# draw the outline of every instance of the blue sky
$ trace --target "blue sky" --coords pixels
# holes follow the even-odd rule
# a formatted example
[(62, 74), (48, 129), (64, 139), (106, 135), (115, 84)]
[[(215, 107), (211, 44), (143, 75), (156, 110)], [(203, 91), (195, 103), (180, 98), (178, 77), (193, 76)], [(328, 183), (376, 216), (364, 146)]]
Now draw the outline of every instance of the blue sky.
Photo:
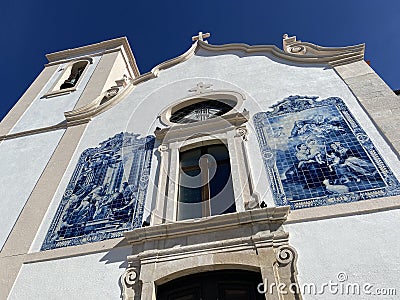
[(400, 48), (400, 0), (374, 1), (353, 1), (349, 0), (325, 1), (318, 0), (298, 1), (235, 1), (173, 1), (90, 1), (80, 0), (57, 1), (25, 0), (17, 1), (5, 0), (1, 5), (2, 16), (0, 20), (0, 51), (2, 62), (0, 119), (2, 119), (38, 75), (46, 62), (44, 54), (85, 45), (121, 36), (127, 36), (141, 73), (145, 73), (159, 63), (185, 52), (191, 45), (191, 37), (199, 31), (210, 32), (212, 37), (207, 40), (212, 44), (243, 43), (251, 45), (274, 44), (281, 48), (283, 34), (296, 35), (298, 39), (324, 46), (345, 46), (362, 43), (366, 43), (366, 59), (371, 61), (371, 66), (388, 84), (392, 89), (400, 89), (400, 58), (397, 54)]

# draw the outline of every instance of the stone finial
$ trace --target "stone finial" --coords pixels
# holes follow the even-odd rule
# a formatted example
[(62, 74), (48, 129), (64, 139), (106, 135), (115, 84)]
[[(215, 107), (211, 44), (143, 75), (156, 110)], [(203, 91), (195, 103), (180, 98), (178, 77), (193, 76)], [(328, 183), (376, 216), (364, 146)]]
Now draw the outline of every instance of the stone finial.
[(301, 41), (296, 39), (296, 36), (289, 37), (288, 34), (284, 34), (283, 37), (283, 50), (287, 53), (302, 55), (306, 54), (307, 50), (305, 46), (304, 45), (300, 45)]

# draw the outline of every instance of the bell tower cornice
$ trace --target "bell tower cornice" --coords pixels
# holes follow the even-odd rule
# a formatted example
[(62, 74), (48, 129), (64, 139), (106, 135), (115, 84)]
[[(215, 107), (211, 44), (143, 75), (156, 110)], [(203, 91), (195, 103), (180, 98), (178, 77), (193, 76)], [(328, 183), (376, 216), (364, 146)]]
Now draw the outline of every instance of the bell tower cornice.
[(126, 57), (126, 60), (132, 70), (133, 74), (132, 78), (140, 76), (140, 73), (130, 46), (128, 41), (126, 37), (121, 37), (114, 39), (105, 41), (97, 43), (76, 48), (68, 49), (61, 51), (51, 53), (46, 55), (47, 60), (49, 65), (63, 61), (63, 62), (87, 56), (91, 56), (117, 51), (122, 51), (124, 56)]

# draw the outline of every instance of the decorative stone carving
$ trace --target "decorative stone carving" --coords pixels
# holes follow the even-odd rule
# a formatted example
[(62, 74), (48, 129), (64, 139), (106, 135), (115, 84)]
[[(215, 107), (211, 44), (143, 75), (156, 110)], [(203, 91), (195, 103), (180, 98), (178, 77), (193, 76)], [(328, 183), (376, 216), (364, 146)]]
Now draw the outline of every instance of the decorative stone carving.
[(168, 148), (169, 150), (168, 145), (164, 144), (161, 144), (158, 148), (157, 150), (160, 152), (164, 152), (168, 150)]
[(100, 104), (102, 104), (107, 101), (116, 96), (121, 90), (125, 88), (131, 79), (128, 76), (124, 75), (123, 75), (122, 79), (114, 81), (117, 83), (115, 84), (117, 85), (113, 86), (104, 93), (104, 97), (101, 102)]
[(300, 45), (295, 45), (293, 46), (289, 46), (286, 48), (287, 52), (289, 52), (295, 54), (306, 54), (306, 52), (307, 52), (305, 47)]
[(307, 53), (307, 50), (305, 46), (304, 45), (300, 45), (301, 43), (300, 39), (299, 41), (296, 40), (296, 36), (290, 37), (289, 38), (288, 34), (284, 34), (283, 37), (283, 48), (285, 52), (299, 55), (303, 55)]
[[(286, 219), (289, 212), (288, 207), (273, 207), (217, 216), (200, 219), (195, 222), (177, 222), (142, 228), (125, 233), (126, 240), (132, 245), (132, 255), (127, 257), (130, 266), (121, 278), (124, 300), (139, 297), (143, 299), (156, 299), (157, 286), (178, 277), (211, 270), (252, 268), (260, 270), (263, 282), (276, 285), (284, 284), (288, 287), (292, 284), (297, 285), (296, 252), (289, 244), (289, 236), (282, 226)], [(299, 300), (302, 295), (290, 293), (286, 295), (273, 293), (267, 295), (268, 299)], [(140, 281), (138, 270), (140, 264)]]
[(196, 94), (201, 94), (212, 91), (211, 90), (212, 84), (206, 84), (203, 82), (199, 82), (196, 87), (194, 87), (188, 90), (190, 92), (192, 92)]
[(118, 94), (119, 90), (119, 88), (118, 87), (114, 87), (109, 89), (105, 92), (105, 97), (108, 99), (110, 99)]
[(141, 283), (139, 279), (140, 264), (138, 263), (134, 265), (130, 264), (129, 266), (121, 276), (120, 278), (120, 282), (122, 287), (122, 299), (125, 300), (134, 300), (141, 299), (140, 295), (141, 291)]
[(240, 137), (244, 140), (242, 141), (248, 141), (248, 131), (246, 127), (244, 126), (242, 127), (240, 127), (236, 128), (236, 133), (235, 137)]
[(284, 245), (276, 249), (276, 262), (275, 269), (279, 275), (277, 279), (276, 283), (284, 286), (286, 291), (290, 291), (286, 294), (280, 294), (281, 298), (287, 300), (291, 299), (296, 300), (301, 299), (299, 285), (297, 281), (297, 253), (294, 248), (288, 245)]
[(278, 251), (276, 253), (276, 259), (280, 266), (285, 266), (289, 264), (294, 262), (297, 255), (294, 249), (291, 247), (287, 245), (286, 245), (278, 248)]

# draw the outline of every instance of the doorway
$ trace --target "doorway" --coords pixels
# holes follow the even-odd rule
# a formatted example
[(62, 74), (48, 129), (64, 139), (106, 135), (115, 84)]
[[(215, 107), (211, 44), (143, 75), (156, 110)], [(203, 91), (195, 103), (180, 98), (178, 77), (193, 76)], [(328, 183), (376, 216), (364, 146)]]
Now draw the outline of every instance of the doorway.
[(240, 270), (220, 270), (200, 273), (179, 278), (159, 286), (157, 290), (157, 300), (261, 300), (265, 300), (264, 295), (257, 292), (257, 285), (262, 282), (261, 274), (256, 272)]

